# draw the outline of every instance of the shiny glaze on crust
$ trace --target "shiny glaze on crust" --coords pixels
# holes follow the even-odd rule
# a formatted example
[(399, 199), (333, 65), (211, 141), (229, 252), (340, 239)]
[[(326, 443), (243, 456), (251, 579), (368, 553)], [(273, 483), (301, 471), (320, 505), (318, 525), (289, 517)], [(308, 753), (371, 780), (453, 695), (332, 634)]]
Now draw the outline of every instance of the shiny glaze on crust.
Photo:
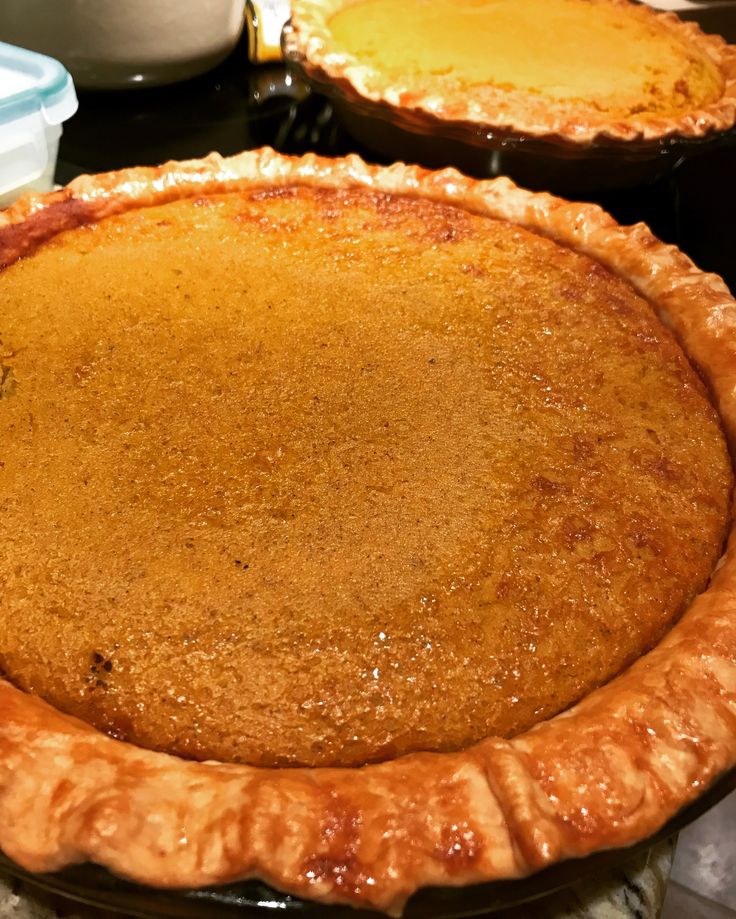
[[(418, 754), (361, 769), (268, 770), (187, 762), (117, 742), (0, 682), (0, 847), (29, 870), (42, 871), (90, 858), (130, 878), (159, 887), (201, 885), (257, 875), (285, 890), (322, 901), (372, 906), (398, 915), (407, 897), (420, 886), (467, 883), (521, 876), (549, 863), (645, 839), (736, 762), (736, 547), (732, 543), (712, 584), (654, 651), (571, 710), (510, 741), (490, 739), (461, 754)], [(92, 198), (101, 213), (121, 212), (132, 206), (269, 182), (278, 184), (354, 185), (433, 198), (518, 223), (587, 254), (629, 280), (672, 325), (709, 384), (731, 445), (736, 444), (736, 304), (719, 278), (699, 272), (682, 253), (655, 240), (644, 226), (621, 228), (597, 208), (521, 191), (506, 180), (475, 182), (450, 171), (434, 174), (403, 165), (381, 170), (357, 160), (286, 159), (266, 150), (227, 160), (218, 158), (84, 179), (47, 199), (31, 198), (0, 217), (0, 228), (29, 219), (48, 202)], [(437, 856), (439, 843), (465, 822), (463, 832), (484, 843), (461, 870)], [(327, 860), (338, 869), (318, 878), (308, 875), (316, 857)], [(351, 852), (340, 851), (346, 836), (321, 832), (328, 822), (338, 829), (347, 820)], [(358, 850), (365, 879), (347, 872)]]

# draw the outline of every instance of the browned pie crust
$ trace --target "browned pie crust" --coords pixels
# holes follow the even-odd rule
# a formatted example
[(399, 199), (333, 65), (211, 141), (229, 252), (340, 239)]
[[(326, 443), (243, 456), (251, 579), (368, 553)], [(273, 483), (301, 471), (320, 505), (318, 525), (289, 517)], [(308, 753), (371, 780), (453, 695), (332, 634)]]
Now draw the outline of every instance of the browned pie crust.
[[(736, 563), (733, 538), (712, 584), (659, 645), (620, 676), (569, 711), (509, 741), (491, 738), (462, 753), (413, 755), (357, 769), (270, 769), (185, 761), (118, 742), (0, 681), (0, 845), (7, 855), (32, 871), (50, 871), (88, 858), (136, 881), (160, 887), (195, 886), (255, 876), (310, 899), (375, 907), (398, 914), (410, 893), (424, 885), (455, 885), (522, 876), (557, 861), (645, 839), (736, 762)], [(214, 155), (205, 160), (78, 179), (52, 196), (27, 198), (0, 216), (0, 265), (8, 265), (60, 231), (127, 209), (252, 184), (356, 185), (450, 202), (474, 212), (509, 219), (590, 256), (630, 281), (671, 325), (711, 389), (732, 449), (736, 444), (736, 304), (719, 278), (699, 272), (682, 253), (657, 241), (643, 225), (622, 229), (598, 208), (523, 191), (504, 179), (479, 183), (450, 170), (435, 174), (404, 165), (369, 167), (355, 156), (335, 162), (310, 156), (294, 161), (265, 149), (224, 160)]]
[[(736, 122), (736, 48), (719, 36), (704, 34), (696, 23), (683, 21), (673, 13), (658, 12), (648, 7), (638, 9), (658, 27), (692, 45), (716, 64), (723, 77), (723, 90), (720, 98), (679, 113), (630, 115), (625, 118), (589, 119), (582, 109), (571, 117), (570, 104), (544, 96), (543, 105), (532, 94), (503, 87), (485, 87), (482, 97), (472, 91), (444, 94), (390, 81), (379, 69), (336, 46), (329, 24), (332, 16), (356, 0), (296, 0), (292, 4), (292, 19), (284, 37), (286, 56), (299, 62), (309, 76), (320, 82), (332, 83), (351, 99), (386, 105), (414, 119), (426, 129), (431, 124), (438, 130), (463, 126), (476, 134), (479, 129), (510, 137), (533, 138), (580, 148), (602, 143), (645, 144), (678, 137), (695, 139), (730, 129)], [(612, 5), (631, 6), (631, 0), (598, 0)]]

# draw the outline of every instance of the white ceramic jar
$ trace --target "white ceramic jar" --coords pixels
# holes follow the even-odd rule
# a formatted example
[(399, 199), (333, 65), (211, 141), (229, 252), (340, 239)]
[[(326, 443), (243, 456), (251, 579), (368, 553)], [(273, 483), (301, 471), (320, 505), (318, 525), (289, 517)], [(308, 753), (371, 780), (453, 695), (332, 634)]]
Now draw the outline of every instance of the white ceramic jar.
[(106, 89), (171, 83), (203, 73), (224, 59), (236, 44), (244, 25), (244, 0), (0, 0), (0, 40), (45, 53), (62, 61), (73, 76), (77, 87)]

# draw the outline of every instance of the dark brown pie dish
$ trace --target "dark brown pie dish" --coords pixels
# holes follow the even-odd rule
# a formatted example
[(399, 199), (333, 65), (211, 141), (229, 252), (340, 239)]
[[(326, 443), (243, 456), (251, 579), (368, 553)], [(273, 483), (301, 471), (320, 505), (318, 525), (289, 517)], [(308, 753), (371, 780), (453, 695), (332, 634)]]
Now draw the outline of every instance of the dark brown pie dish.
[[(506, 173), (525, 186), (570, 194), (630, 187), (657, 179), (675, 167), (681, 159), (732, 141), (735, 67), (733, 46), (670, 14), (657, 13), (624, 0), (597, 0), (593, 4), (566, 0), (533, 7), (512, 3), (404, 4), (400, 13), (386, 0), (300, 0), (283, 37), (284, 55), (298, 74), (332, 102), (347, 130), (370, 150), (390, 159), (399, 158), (433, 168), (453, 165), (478, 178)], [(696, 59), (713, 69), (711, 90), (702, 89)], [(617, 95), (619, 82), (640, 71), (642, 79)], [(414, 36), (409, 50), (398, 59), (398, 49), (405, 34)], [(580, 38), (578, 18), (586, 23), (586, 39)], [(656, 68), (650, 59), (669, 47)], [(621, 46), (617, 42), (629, 27), (634, 31)], [(646, 54), (639, 48), (653, 42)], [(474, 67), (463, 65), (469, 55)], [(596, 22), (610, 15), (611, 23)]]

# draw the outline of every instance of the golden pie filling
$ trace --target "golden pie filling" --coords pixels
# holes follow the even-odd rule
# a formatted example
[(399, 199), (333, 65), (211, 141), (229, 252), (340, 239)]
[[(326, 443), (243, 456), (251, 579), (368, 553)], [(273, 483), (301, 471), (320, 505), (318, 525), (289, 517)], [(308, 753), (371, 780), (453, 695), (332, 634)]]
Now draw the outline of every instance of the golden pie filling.
[(644, 299), (599, 264), (521, 228), (444, 205), (366, 191), (289, 187), (222, 194), (135, 210), (65, 233), (0, 274), (0, 584), (0, 666), (14, 683), (118, 737), (187, 756), (264, 764), (356, 764), (419, 750), (457, 750), (491, 734), (510, 736), (565, 708), (624, 668), (658, 640), (707, 581), (722, 548), (731, 476), (722, 433), (697, 375)]
[(484, 86), (524, 94), (544, 105), (546, 99), (569, 104), (576, 115), (603, 119), (671, 115), (712, 102), (721, 96), (724, 80), (718, 67), (707, 54), (653, 17), (648, 9), (608, 0), (411, 0), (359, 0), (335, 14), (328, 22), (336, 47), (381, 74), (384, 81), (427, 93), (469, 92), (481, 101)]

